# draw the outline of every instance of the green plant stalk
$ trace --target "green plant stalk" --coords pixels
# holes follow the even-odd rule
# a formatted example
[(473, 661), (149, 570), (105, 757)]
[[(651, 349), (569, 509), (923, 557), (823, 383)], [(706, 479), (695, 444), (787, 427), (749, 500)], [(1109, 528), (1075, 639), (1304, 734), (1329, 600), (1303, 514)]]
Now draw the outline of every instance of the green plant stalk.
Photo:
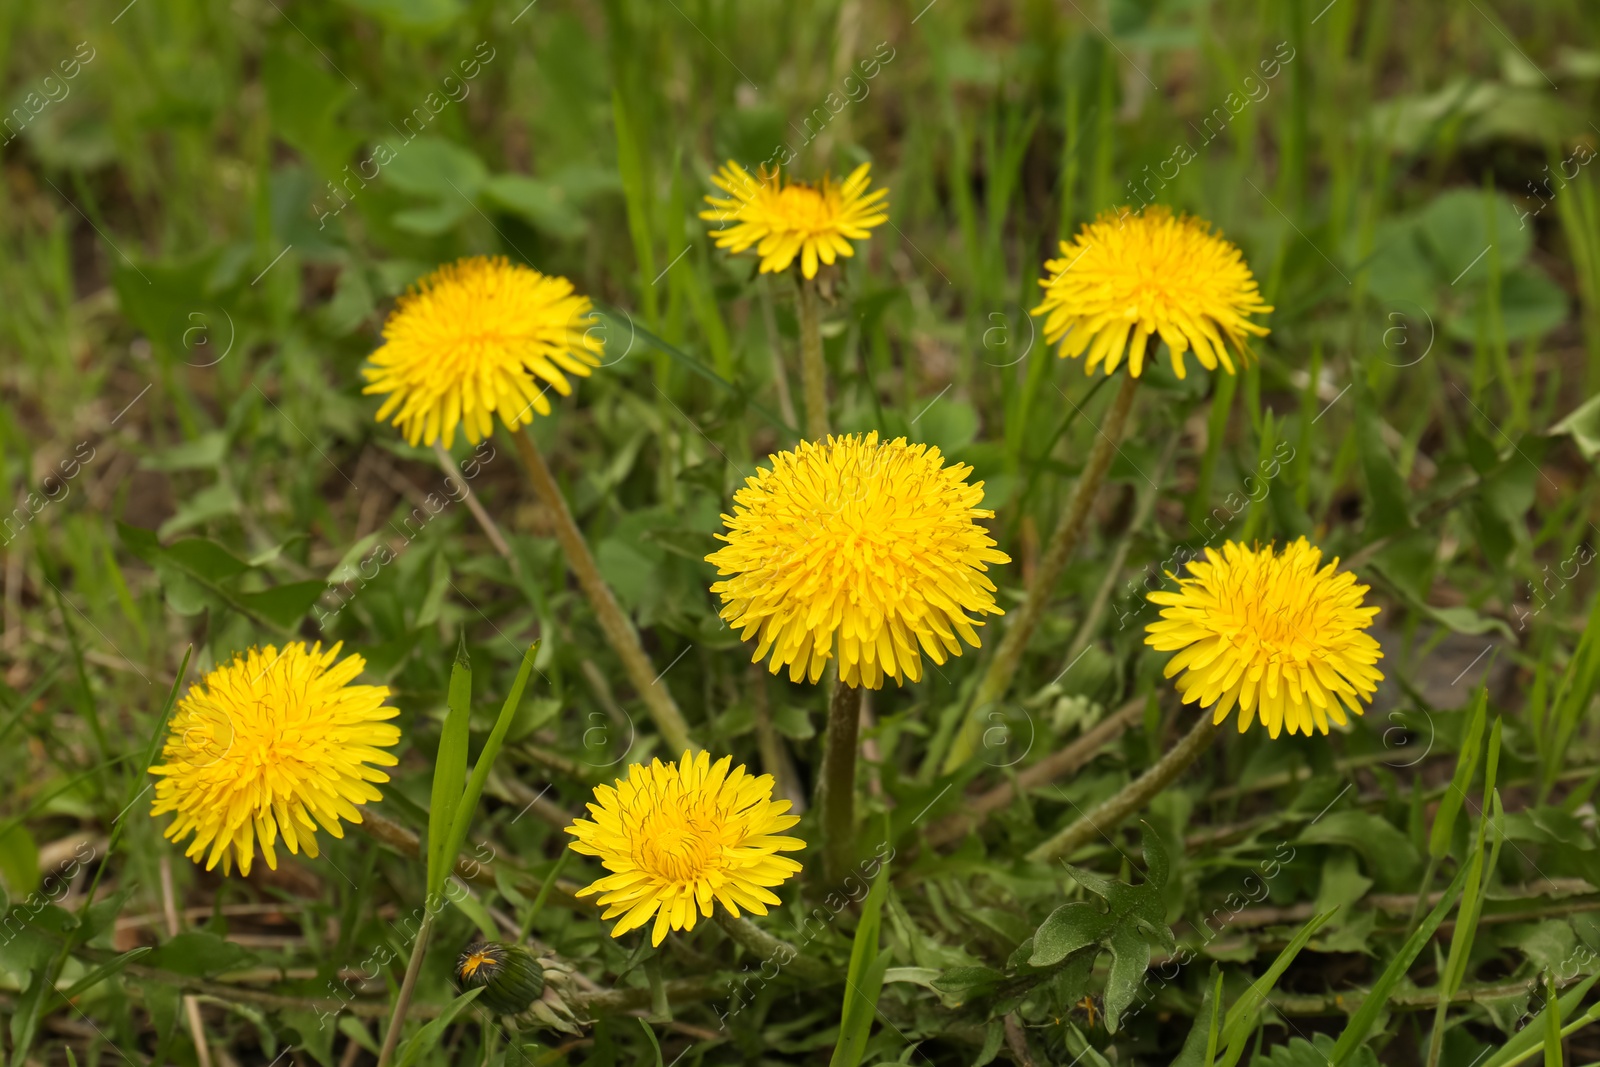
[(1097, 496), (1122, 437), (1138, 386), (1138, 379), (1125, 373), (1103, 426), (1100, 427), (1077, 486), (1041, 560), (1016, 617), (1005, 630), (975, 692), (966, 709), (964, 720), (943, 763), (943, 772), (952, 773), (971, 758), (982, 735), (984, 713), (1007, 693), (1032, 633), (1037, 626), (1066, 565), (1078, 545)]
[(594, 558), (552, 474), (526, 427), (511, 434), (538, 496), (552, 514), (558, 540), (579, 583), (593, 607), (603, 632), (623, 663), (625, 671), (674, 755), (691, 748), (688, 725), (667, 688), (659, 682), (634, 628), (601, 575)]
[(830, 883), (840, 882), (848, 872), (854, 859), (854, 791), (860, 715), (860, 690), (840, 680), (836, 684), (830, 703), (824, 745), (818, 802), (823, 838), (824, 874)]
[(1032, 862), (1041, 863), (1068, 856), (1101, 834), (1112, 830), (1125, 818), (1140, 809), (1173, 781), (1199, 757), (1220, 729), (1209, 710), (1201, 709), (1200, 716), (1190, 732), (1143, 774), (1087, 814), (1029, 852), (1027, 858)]
[(735, 943), (765, 960), (775, 960), (792, 970), (797, 977), (809, 982), (828, 982), (838, 977), (834, 968), (801, 953), (791, 944), (762, 930), (747, 918), (733, 916), (720, 908), (714, 909), (714, 920)]
[(412, 999), (436, 912), (431, 901), (425, 901), (424, 915), (419, 927), (401, 987), (397, 994), (391, 1014), (389, 1024), (379, 1056), (378, 1067), (388, 1067), (392, 1062), (398, 1043), (406, 1013)]
[(799, 327), (806, 433), (807, 439), (816, 442), (825, 440), (828, 434), (828, 415), (825, 362), (820, 330), (820, 316), (819, 297), (815, 280), (801, 278), (799, 285), (797, 315)]

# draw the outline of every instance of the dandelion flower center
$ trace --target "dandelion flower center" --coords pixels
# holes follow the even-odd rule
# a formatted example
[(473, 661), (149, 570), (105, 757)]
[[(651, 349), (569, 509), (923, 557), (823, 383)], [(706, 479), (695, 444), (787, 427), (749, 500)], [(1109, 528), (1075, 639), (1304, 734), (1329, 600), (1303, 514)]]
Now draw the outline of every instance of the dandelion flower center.
[(581, 854), (599, 857), (604, 868), (611, 872), (578, 892), (579, 897), (599, 894), (604, 920), (622, 917), (611, 932), (615, 938), (654, 919), (651, 944), (659, 945), (669, 929), (693, 929), (699, 916), (710, 917), (716, 901), (737, 918), (741, 908), (761, 915), (780, 900), (769, 891), (800, 870), (800, 863), (778, 853), (804, 849), (804, 841), (781, 834), (800, 820), (788, 813), (789, 801), (772, 801), (772, 776), (751, 776), (742, 765), (731, 770), (731, 756), (712, 763), (708, 753), (685, 754), (677, 764), (630, 765), (626, 778), (595, 789), (595, 801), (587, 806), (593, 820), (577, 819), (566, 831), (576, 839), (569, 847)]
[(839, 256), (849, 257), (855, 253), (851, 241), (869, 238), (871, 229), (887, 221), (887, 189), (881, 188), (868, 192), (870, 164), (861, 164), (840, 184), (827, 177), (818, 185), (792, 181), (785, 185), (777, 173), (763, 173), (758, 181), (737, 163), (729, 161), (711, 181), (729, 196), (704, 198), (713, 209), (701, 212), (700, 218), (719, 224), (711, 232), (717, 246), (739, 254), (755, 245), (761, 273), (782, 272), (799, 256), (804, 277), (815, 278), (819, 262), (832, 266)]
[(962, 651), (958, 636), (977, 648), (974, 614), (1001, 614), (985, 564), (1010, 562), (978, 522), (995, 514), (980, 507), (983, 483), (967, 484), (967, 465), (944, 466), (940, 450), (898, 439), (883, 445), (871, 435), (830, 436), (826, 443), (800, 443), (793, 452), (780, 452), (736, 493), (734, 515), (724, 515), (726, 547), (706, 557), (727, 579), (710, 587), (725, 601), (720, 616), (742, 629), (741, 640), (759, 636), (754, 662), (770, 654), (772, 674), (787, 663), (791, 680), (817, 682), (837, 646), (840, 678), (851, 686), (881, 687), (883, 676), (920, 680), (922, 651), (939, 664)]
[(1175, 376), (1186, 377), (1184, 353), (1192, 349), (1204, 368), (1235, 373), (1230, 348), (1243, 360), (1249, 357), (1248, 335), (1265, 336), (1269, 331), (1247, 317), (1273, 310), (1262, 302), (1256, 283), (1237, 246), (1212, 233), (1208, 224), (1187, 216), (1174, 217), (1166, 207), (1153, 206), (1141, 213), (1107, 212), (1081, 230), (1072, 243), (1060, 242), (1062, 258), (1046, 261), (1048, 276), (1040, 281), (1046, 295), (1032, 314), (1046, 316), (1044, 331), (1048, 343), (1061, 342), (1060, 356), (1075, 358), (1088, 352), (1085, 371), (1092, 374), (1102, 362), (1109, 376), (1127, 353), (1129, 375), (1141, 376), (1148, 340), (1154, 335), (1167, 344)]
[(1164, 669), (1168, 678), (1183, 672), (1177, 684), (1185, 702), (1213, 708), (1214, 722), (1221, 723), (1237, 702), (1240, 733), (1248, 729), (1257, 712), (1274, 739), (1286, 725), (1290, 733), (1329, 732), (1328, 720), (1345, 725), (1345, 708), (1360, 716), (1363, 700), (1370, 702), (1382, 675), (1373, 665), (1383, 656), (1376, 639), (1365, 632), (1380, 609), (1363, 605), (1368, 586), (1357, 585), (1353, 573), (1338, 571), (1338, 559), (1321, 568), (1321, 552), (1301, 538), (1276, 555), (1271, 545), (1255, 550), (1231, 541), (1219, 553), (1207, 548), (1205, 560), (1191, 562), (1177, 592), (1159, 591), (1148, 597), (1163, 608), (1160, 621), (1147, 625), (1146, 643), (1157, 650), (1178, 652)]
[(382, 703), (390, 693), (386, 687), (349, 684), (363, 671), (366, 662), (356, 654), (336, 663), (340, 645), (326, 651), (297, 642), (278, 648), (254, 649), (215, 669), (188, 691), (173, 715), (161, 763), (149, 769), (157, 777), (152, 815), (178, 813), (164, 833), (172, 841), (195, 835), (185, 854), (197, 862), (205, 853), (207, 871), (221, 862), (227, 874), (236, 859), (241, 873), (248, 876), (257, 842), (269, 867), (276, 870), (275, 842), (280, 833), (291, 853), (319, 854), (314, 833), (319, 825), (337, 839), (343, 836), (340, 820), (362, 822), (357, 805), (382, 799), (373, 783), (388, 782), (388, 775), (368, 765), (395, 766), (396, 757), (383, 750), (399, 742), (399, 728), (384, 722), (399, 713)]
[(379, 422), (391, 416), (413, 445), (442, 439), (450, 447), (458, 424), (473, 443), (491, 435), (496, 411), (511, 430), (532, 421), (532, 411), (547, 416), (552, 408), (545, 394), (551, 388), (565, 397), (573, 391), (566, 374), (588, 377), (603, 351), (589, 299), (576, 294), (569, 280), (510, 263), (503, 257), (472, 257), (439, 268), (399, 301), (384, 327), (385, 344), (374, 353), (363, 373), (368, 380), (364, 394), (388, 394), (376, 417)]

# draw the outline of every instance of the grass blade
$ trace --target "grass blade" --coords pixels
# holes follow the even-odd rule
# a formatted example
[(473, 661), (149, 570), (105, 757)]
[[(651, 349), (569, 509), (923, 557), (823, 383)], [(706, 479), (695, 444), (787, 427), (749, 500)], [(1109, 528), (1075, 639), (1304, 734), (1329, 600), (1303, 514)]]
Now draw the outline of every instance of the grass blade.
[(1448, 913), (1462, 889), (1469, 869), (1462, 867), (1445, 891), (1441, 899), (1407, 940), (1375, 984), (1340, 1036), (1330, 1058), (1329, 1067), (1345, 1067), (1364, 1044), (1392, 992)]
[(882, 907), (888, 890), (887, 864), (881, 870), (864, 902), (860, 921), (855, 934), (847, 974), (839, 1037), (829, 1067), (857, 1067), (862, 1058), (871, 1028), (891, 953), (878, 951)]
[(1311, 938), (1340, 909), (1334, 908), (1315, 916), (1302, 927), (1261, 978), (1251, 983), (1250, 987), (1227, 1013), (1221, 1036), (1226, 1043), (1226, 1051), (1220, 1063), (1224, 1067), (1234, 1067), (1242, 1056), (1253, 1032), (1261, 1009), (1275, 984)]
[[(491, 732), (483, 747), (464, 792), (459, 797), (440, 861), (445, 873), (438, 882), (441, 888), (464, 842), (488, 776), (519, 706), (540, 645), (536, 640), (525, 652), (518, 673)], [(463, 750), (462, 765), (464, 770), (465, 754)]]
[(468, 753), (471, 687), (471, 669), (463, 635), (459, 642), (455, 661), (452, 667), (448, 695), (448, 711), (436, 758), (433, 777), (427, 838), (427, 899), (432, 900), (442, 889), (451, 868), (446, 864), (447, 848), (461, 801)]

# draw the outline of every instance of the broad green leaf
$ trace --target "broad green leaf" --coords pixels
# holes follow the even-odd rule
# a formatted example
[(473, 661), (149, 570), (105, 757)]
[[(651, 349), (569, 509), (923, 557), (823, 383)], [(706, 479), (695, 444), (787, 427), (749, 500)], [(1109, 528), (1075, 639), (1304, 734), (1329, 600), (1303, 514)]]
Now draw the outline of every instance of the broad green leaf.
[(311, 580), (279, 585), (265, 591), (238, 593), (238, 603), (247, 611), (272, 623), (285, 630), (293, 630), (311, 609), (327, 589), (323, 581)]
[(0, 835), (0, 879), (13, 900), (20, 900), (32, 893), (38, 887), (40, 875), (38, 847), (32, 835), (24, 825), (16, 823)]
[(458, 206), (465, 212), (480, 192), (487, 178), (487, 170), (481, 160), (471, 151), (443, 138), (425, 134), (403, 145), (383, 170), (383, 177), (404, 193)]
[[(1438, 195), (1420, 216), (1420, 232), (1436, 266), (1439, 281), (1457, 286), (1481, 284), (1489, 275), (1486, 253), (1492, 242), (1498, 245), (1501, 268), (1508, 271), (1522, 262), (1532, 247), (1532, 230), (1521, 225), (1517, 211), (1503, 194), (1494, 193), (1492, 206), (1486, 210), (1485, 193), (1471, 189), (1457, 189)], [(1492, 213), (1493, 231), (1488, 223)]]
[(182, 932), (157, 946), (145, 961), (149, 967), (189, 976), (202, 977), (241, 968), (253, 962), (257, 957), (238, 944), (227, 941), (208, 931)]
[(1569, 435), (1584, 458), (1592, 462), (1600, 455), (1600, 394), (1596, 394), (1576, 407), (1547, 431), (1552, 435)]
[(214, 542), (199, 537), (175, 542), (164, 549), (166, 556), (197, 577), (212, 582), (219, 582), (236, 576), (248, 570), (248, 565)]
[(583, 236), (588, 230), (587, 220), (560, 186), (519, 174), (501, 174), (489, 178), (483, 188), (484, 196), (494, 205), (521, 218), (531, 226), (557, 239), (574, 240)]
[(1107, 1029), (1115, 1033), (1123, 1012), (1133, 1003), (1150, 956), (1149, 939), (1153, 938), (1169, 948), (1175, 943), (1165, 921), (1166, 908), (1162, 891), (1168, 877), (1169, 863), (1158, 835), (1149, 824), (1143, 824), (1143, 846), (1146, 863), (1145, 881), (1138, 885), (1126, 885), (1086, 869), (1064, 864), (1076, 880), (1104, 903), (1105, 907), (1086, 901), (1070, 902), (1052, 911), (1035, 933), (1027, 963), (1030, 967), (1050, 967), (1062, 962), (1071, 954), (1092, 945), (1099, 945), (1112, 956), (1104, 1003)]
[(1366, 859), (1368, 872), (1381, 881), (1393, 886), (1405, 883), (1419, 865), (1416, 850), (1405, 834), (1388, 821), (1375, 814), (1360, 810), (1343, 810), (1330, 813), (1304, 828), (1294, 843), (1298, 845), (1343, 845), (1354, 849)]

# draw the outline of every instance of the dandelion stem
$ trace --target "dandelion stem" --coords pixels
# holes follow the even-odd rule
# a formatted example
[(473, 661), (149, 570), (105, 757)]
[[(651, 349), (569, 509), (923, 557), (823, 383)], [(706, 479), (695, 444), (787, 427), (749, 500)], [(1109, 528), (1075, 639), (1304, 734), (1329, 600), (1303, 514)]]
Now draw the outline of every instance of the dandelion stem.
[(1027, 645), (1057, 585), (1062, 572), (1076, 549), (1106, 473), (1120, 443), (1137, 388), (1138, 378), (1125, 374), (1103, 425), (1097, 428), (1097, 436), (1074, 491), (1020, 606), (1004, 633), (965, 712), (965, 718), (944, 761), (943, 770), (949, 774), (971, 758), (982, 735), (983, 715), (1008, 692)]
[(1081, 818), (1029, 852), (1026, 858), (1039, 863), (1067, 857), (1099, 835), (1110, 832), (1126, 817), (1139, 810), (1190, 766), (1207, 747), (1219, 729), (1210, 710), (1201, 709), (1198, 719), (1191, 731), (1143, 774)]
[(418, 929), (401, 987), (397, 994), (378, 1060), (378, 1067), (389, 1067), (398, 1044), (407, 1010), (412, 999), (436, 912), (435, 908), (425, 905), (423, 917)]
[(823, 838), (824, 874), (830, 883), (838, 882), (847, 874), (854, 859), (854, 790), (859, 728), (860, 690), (841, 681), (837, 682), (830, 704), (824, 746), (818, 802)]
[(672, 752), (682, 752), (691, 748), (687, 723), (663, 681), (651, 665), (632, 624), (604, 580), (552, 474), (526, 427), (512, 435), (538, 496), (553, 515), (556, 536), (579, 583), (591, 603), (604, 634), (621, 659), (626, 672)]
[(449, 478), (459, 478), (464, 501), (495, 549), (507, 562), (514, 576), (520, 572), (520, 566), (509, 545), (494, 520), (487, 512), (467, 484), (467, 477), (444, 446), (441, 440), (436, 439), (433, 444), (435, 454), (441, 468)]
[(781, 967), (788, 966), (796, 976), (806, 981), (825, 982), (837, 976), (837, 972), (819, 961), (802, 954), (792, 944), (762, 930), (744, 916), (736, 918), (719, 908), (714, 911), (713, 919), (737, 944), (765, 960), (771, 960)]
[(814, 441), (825, 441), (829, 431), (825, 363), (820, 331), (819, 298), (815, 279), (801, 279), (799, 287), (798, 316), (807, 439)]

